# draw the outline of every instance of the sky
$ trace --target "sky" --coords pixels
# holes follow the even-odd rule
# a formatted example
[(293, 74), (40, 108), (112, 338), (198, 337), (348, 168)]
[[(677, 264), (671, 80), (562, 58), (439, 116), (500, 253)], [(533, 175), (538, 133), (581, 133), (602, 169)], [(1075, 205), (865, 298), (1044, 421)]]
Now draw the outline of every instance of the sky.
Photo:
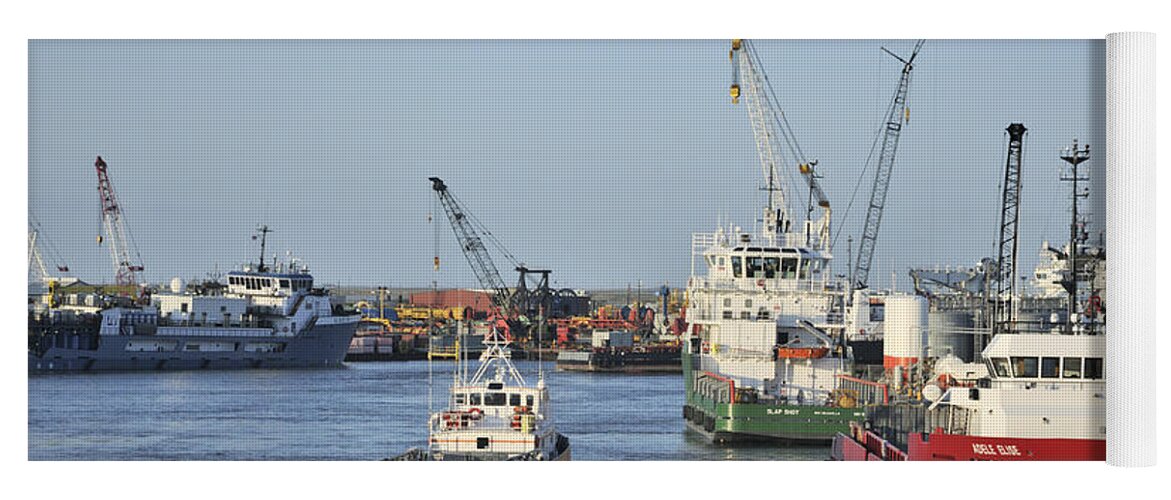
[[(29, 42), (29, 210), (52, 254), (88, 283), (113, 281), (109, 251), (95, 243), (100, 223), (93, 161), (98, 154), (105, 159), (148, 282), (198, 278), (257, 260), (258, 247), (251, 237), (259, 223), (272, 227), (268, 254), (289, 252), (308, 264), (319, 282), (375, 286), (472, 286), (476, 284), (426, 178), (437, 175), (512, 254), (531, 267), (551, 268), (557, 288), (624, 288), (629, 284), (684, 286), (690, 270), (690, 234), (713, 231), (720, 220), (751, 228), (763, 204), (762, 181), (746, 107), (730, 103), (729, 41), (155, 41), (35, 40)], [(1058, 243), (1068, 238), (1069, 186), (1058, 181), (1065, 165), (1057, 156), (1075, 138), (1091, 145), (1092, 159), (1081, 166), (1095, 180), (1082, 210), (1091, 213), (1091, 231), (1104, 231), (1105, 45), (1103, 40), (960, 41), (928, 40), (916, 62), (908, 98), (911, 120), (903, 130), (871, 273), (872, 286), (909, 288), (909, 267), (969, 266), (996, 253), (1007, 124), (1020, 121), (1030, 129), (1024, 143), (1020, 267), (1032, 270), (1044, 239)], [(835, 273), (847, 274), (847, 237), (859, 239), (873, 176), (865, 161), (902, 67), (879, 47), (906, 55), (913, 40), (758, 40), (755, 47), (805, 155), (818, 160), (824, 190), (834, 207)], [(495, 256), (506, 282), (516, 280), (505, 258)]]

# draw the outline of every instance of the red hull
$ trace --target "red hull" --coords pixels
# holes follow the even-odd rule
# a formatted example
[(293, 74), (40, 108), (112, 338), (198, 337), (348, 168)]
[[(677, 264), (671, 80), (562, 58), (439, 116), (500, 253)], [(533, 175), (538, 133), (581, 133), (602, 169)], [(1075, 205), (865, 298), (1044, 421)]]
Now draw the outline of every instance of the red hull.
[(906, 451), (900, 450), (871, 432), (855, 429), (853, 436), (841, 434), (835, 437), (831, 454), (833, 459), (844, 461), (1059, 461), (1104, 461), (1106, 454), (1105, 440), (1073, 439), (1047, 439), (995, 438), (946, 434), (935, 432), (925, 437), (919, 433), (908, 434), (908, 447)]
[(922, 434), (914, 433), (908, 436), (908, 459), (913, 461), (970, 460), (1023, 461), (1104, 461), (1106, 457), (1106, 440), (1076, 439), (1052, 439), (994, 438), (933, 433), (924, 438)]

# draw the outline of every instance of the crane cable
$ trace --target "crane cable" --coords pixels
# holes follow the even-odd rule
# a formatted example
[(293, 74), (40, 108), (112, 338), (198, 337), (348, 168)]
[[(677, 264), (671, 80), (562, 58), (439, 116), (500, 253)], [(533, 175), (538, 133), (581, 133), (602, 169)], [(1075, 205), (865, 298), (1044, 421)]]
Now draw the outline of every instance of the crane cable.
[[(857, 194), (861, 184), (870, 168), (873, 164), (872, 162), (879, 139), (883, 134), (887, 119), (895, 105), (895, 101), (898, 93), (897, 87), (895, 92), (890, 98), (886, 111), (876, 129), (868, 155), (863, 168), (858, 177), (849, 202), (842, 216), (843, 220), (847, 218), (856, 199)], [(838, 230), (832, 240), (830, 248), (834, 248), (844, 229), (844, 224), (838, 226)]]
[(61, 253), (49, 238), (47, 238), (43, 229), (42, 225), (35, 215), (30, 213), (29, 217), (34, 228), (37, 232), (38, 236), (37, 241), (38, 245), (49, 250), (49, 257), (52, 265), (57, 268), (58, 272), (68, 272), (68, 262), (63, 258)]

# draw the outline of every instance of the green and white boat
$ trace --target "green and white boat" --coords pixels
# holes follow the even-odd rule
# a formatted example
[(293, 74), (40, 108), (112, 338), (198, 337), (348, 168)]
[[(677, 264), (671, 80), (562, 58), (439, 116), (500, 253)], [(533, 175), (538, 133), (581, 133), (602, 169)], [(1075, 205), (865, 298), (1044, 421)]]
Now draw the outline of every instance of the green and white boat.
[[(782, 186), (777, 171), (779, 157), (772, 147), (789, 130), (775, 130), (762, 78), (739, 40), (734, 42), (732, 56), (737, 78), (731, 89), (734, 102), (743, 94), (753, 125), (764, 178), (765, 206), (755, 234), (735, 226), (720, 227), (713, 233), (693, 234), (685, 319), (688, 325), (682, 363), (687, 398), (682, 412), (689, 426), (715, 442), (774, 440), (798, 442), (829, 442), (838, 432), (848, 432), (850, 422), (863, 420), (864, 412), (856, 407), (857, 395), (841, 386), (843, 377), (851, 373), (849, 350), (844, 346), (846, 281), (832, 279), (830, 243), (830, 208), (814, 173), (814, 163), (795, 155), (805, 186)], [(802, 204), (798, 211), (790, 211), (785, 201)], [(803, 213), (804, 221), (791, 219), (789, 213)], [(797, 194), (786, 199), (785, 192)]]

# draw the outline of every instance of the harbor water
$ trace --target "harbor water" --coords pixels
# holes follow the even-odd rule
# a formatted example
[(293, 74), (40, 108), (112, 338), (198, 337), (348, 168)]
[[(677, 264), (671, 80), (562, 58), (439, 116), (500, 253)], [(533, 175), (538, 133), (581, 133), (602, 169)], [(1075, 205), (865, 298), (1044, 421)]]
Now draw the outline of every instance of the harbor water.
[[(349, 363), (344, 369), (94, 373), (29, 376), (29, 460), (379, 460), (415, 447), (425, 447), (429, 386), (433, 392), (433, 411), (444, 407), (454, 362), (414, 362)], [(738, 445), (734, 447), (712, 445), (686, 428), (681, 415), (684, 393), (679, 374), (637, 376), (554, 371), (552, 362), (545, 363), (557, 428), (571, 440), (574, 460), (826, 460), (829, 446)], [(520, 361), (515, 364), (529, 383), (536, 383), (537, 363)]]

